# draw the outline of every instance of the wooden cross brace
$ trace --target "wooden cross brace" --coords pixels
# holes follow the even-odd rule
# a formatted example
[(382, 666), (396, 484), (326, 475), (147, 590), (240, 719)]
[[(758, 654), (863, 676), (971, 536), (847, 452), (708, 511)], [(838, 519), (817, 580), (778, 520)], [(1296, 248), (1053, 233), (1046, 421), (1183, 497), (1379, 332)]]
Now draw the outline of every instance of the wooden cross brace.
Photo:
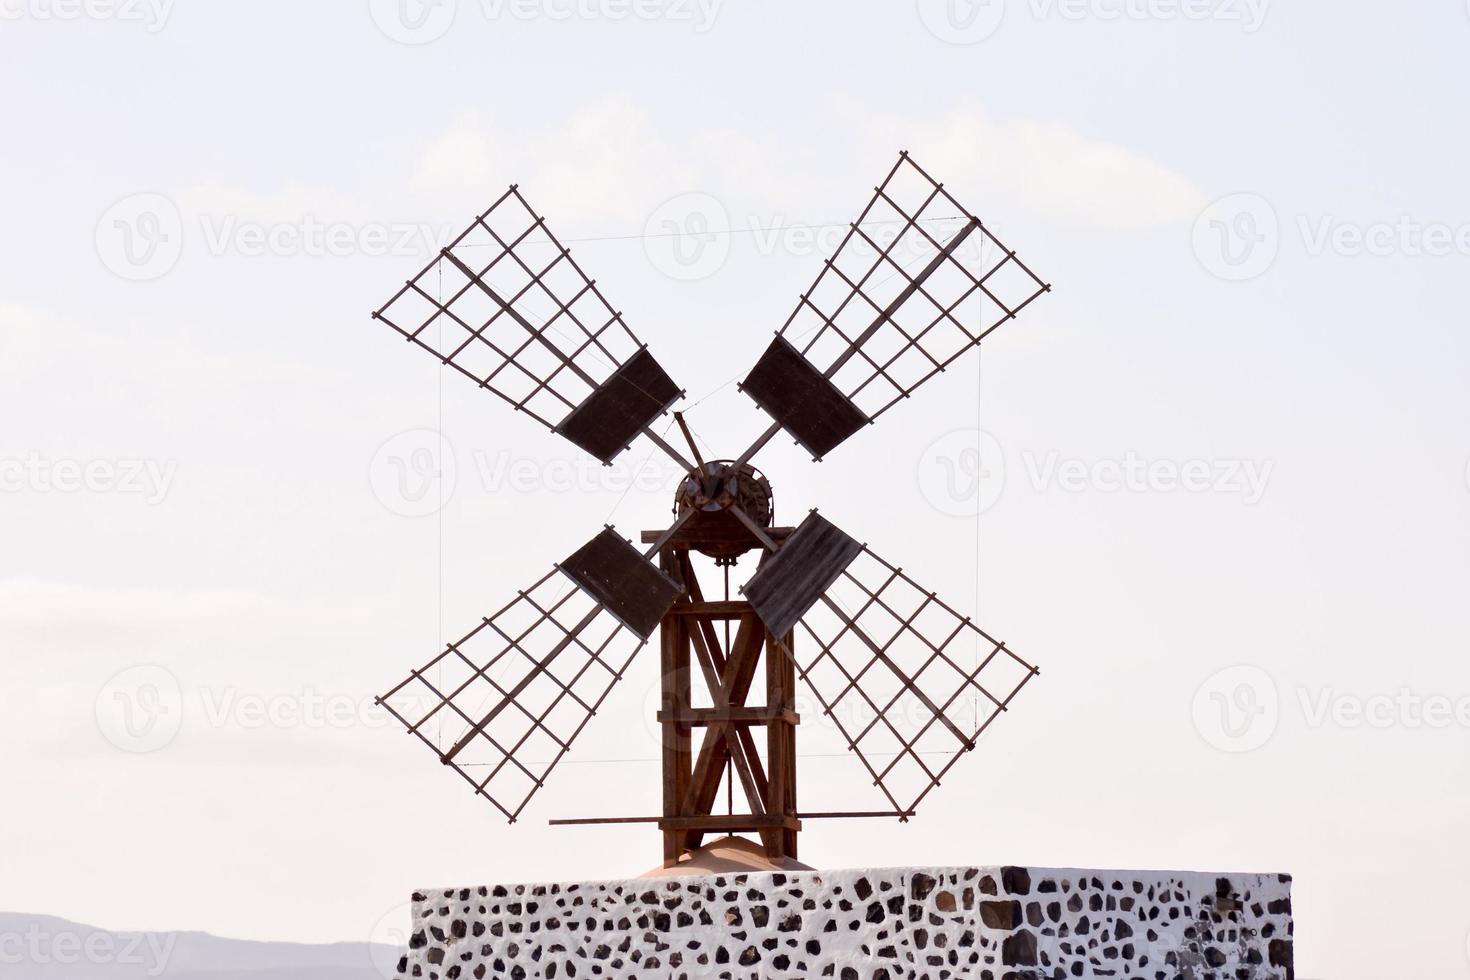
[[(663, 551), (664, 569), (684, 584), (685, 593), (661, 624), (662, 696), (658, 718), (663, 733), (664, 813), (659, 823), (665, 839), (665, 865), (676, 864), (683, 852), (699, 847), (708, 832), (757, 831), (772, 861), (796, 857), (797, 818), (795, 784), (795, 727), (800, 721), (794, 709), (795, 670), (789, 656), (781, 652), (748, 602), (705, 601), (686, 548), (675, 546)], [(732, 770), (748, 805), (748, 813), (714, 814), (721, 785)], [(758, 707), (747, 703), (764, 653), (767, 678), (767, 705)], [(709, 692), (711, 707), (694, 708), (692, 677), (695, 664)], [(759, 725), (767, 728), (766, 762), (762, 761), (752, 727)], [(717, 623), (735, 623), (735, 632), (727, 647), (721, 643)], [(693, 753), (692, 734), (694, 728), (705, 728), (697, 755)]]

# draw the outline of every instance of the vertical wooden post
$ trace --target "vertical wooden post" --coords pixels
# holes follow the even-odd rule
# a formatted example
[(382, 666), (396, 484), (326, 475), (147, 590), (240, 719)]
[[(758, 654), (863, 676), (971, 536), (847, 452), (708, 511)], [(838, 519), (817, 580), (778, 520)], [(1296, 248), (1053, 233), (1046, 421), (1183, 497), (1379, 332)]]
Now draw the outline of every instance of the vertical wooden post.
[[(691, 777), (691, 727), (676, 719), (692, 705), (690, 669), (690, 643), (681, 618), (671, 614), (665, 616), (660, 627), (661, 662), (660, 666), (661, 708), (665, 719), (660, 727), (663, 768), (663, 809), (665, 818), (683, 817), (682, 807)], [(664, 830), (664, 866), (670, 867), (677, 863), (686, 846), (687, 832), (681, 829)], [(683, 582), (677, 558), (672, 549), (667, 549), (659, 555), (663, 570)]]
[[(794, 725), (784, 717), (772, 717), (767, 726), (767, 744), (769, 788), (768, 812), (795, 816), (797, 812), (795, 772), (796, 762)], [(774, 638), (767, 633), (765, 645), (767, 676), (767, 706), (775, 711), (795, 713), (795, 672), (791, 660), (778, 649)], [(797, 858), (797, 830), (784, 828), (773, 835), (779, 843), (779, 854), (770, 854), (773, 859)], [(789, 634), (782, 640), (790, 650), (795, 634)]]

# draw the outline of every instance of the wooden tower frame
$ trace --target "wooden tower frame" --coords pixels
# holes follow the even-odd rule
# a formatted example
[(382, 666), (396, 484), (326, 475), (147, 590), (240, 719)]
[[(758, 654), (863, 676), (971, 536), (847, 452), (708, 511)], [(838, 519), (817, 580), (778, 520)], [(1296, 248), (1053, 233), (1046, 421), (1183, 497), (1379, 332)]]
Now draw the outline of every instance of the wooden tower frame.
[[(794, 632), (782, 637), (783, 651), (748, 601), (706, 599), (690, 553), (714, 542), (696, 530), (675, 536), (659, 551), (660, 566), (684, 591), (660, 624), (661, 696), (657, 719), (661, 727), (663, 812), (658, 824), (663, 836), (665, 866), (676, 864), (685, 852), (699, 847), (707, 833), (758, 832), (768, 857), (775, 863), (798, 856), (797, 835), (801, 828), (796, 796), (796, 668), (788, 652), (794, 648)], [(696, 668), (713, 705), (695, 708), (694, 693)], [(765, 676), (764, 706), (750, 703), (762, 662)], [(748, 807), (745, 813), (733, 813), (733, 783), (738, 779)], [(726, 815), (715, 813), (722, 781), (732, 784)], [(761, 761), (754, 729), (765, 728), (766, 762)], [(792, 529), (776, 528), (767, 533), (784, 538)], [(696, 728), (703, 734), (696, 754), (693, 739)], [(751, 536), (749, 546), (760, 549), (761, 543)], [(647, 532), (655, 542), (661, 532)]]

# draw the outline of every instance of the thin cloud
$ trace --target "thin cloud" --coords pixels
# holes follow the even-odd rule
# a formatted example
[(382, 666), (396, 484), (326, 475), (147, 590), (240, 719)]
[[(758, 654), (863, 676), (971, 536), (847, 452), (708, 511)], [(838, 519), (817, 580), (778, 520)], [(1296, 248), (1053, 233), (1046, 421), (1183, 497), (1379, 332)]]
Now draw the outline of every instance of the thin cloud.
[(673, 143), (663, 137), (643, 109), (621, 97), (605, 97), (570, 115), (557, 126), (528, 134), (503, 132), (495, 121), (473, 111), (455, 118), (444, 133), (426, 146), (415, 166), (410, 186), (425, 199), (480, 208), (512, 182), (522, 183), (536, 208), (555, 212), (562, 220), (640, 222), (653, 207), (706, 170), (694, 141)]
[(1193, 219), (1208, 198), (1189, 178), (1121, 145), (1089, 138), (1067, 124), (1029, 120), (999, 120), (981, 111), (968, 111), (933, 122), (914, 123), (895, 117), (881, 119), (873, 125), (873, 140), (910, 148), (923, 165), (946, 180), (984, 186), (1030, 209), (1109, 228), (1133, 230)]
[[(769, 138), (721, 128), (667, 128), (627, 96), (611, 95), (595, 100), (550, 126), (530, 131), (515, 129), (479, 109), (459, 114), (408, 163), (407, 187), (427, 211), (465, 213), (483, 208), (509, 184), (519, 182), (536, 208), (551, 218), (559, 235), (605, 228), (633, 234), (659, 205), (682, 191), (715, 193), (733, 209), (758, 213), (813, 209), (805, 220), (837, 220), (835, 211), (861, 202), (833, 199), (840, 190), (869, 187), (894, 152), (904, 146), (942, 179), (1005, 196), (1022, 208), (1109, 229), (1136, 230), (1192, 219), (1208, 198), (1190, 179), (1128, 147), (1087, 136), (1065, 123), (1024, 119), (999, 119), (978, 108), (928, 120), (893, 116), (869, 117), (850, 105), (834, 112), (833, 138), (816, 149), (790, 151)], [(260, 192), (211, 178), (180, 193), (180, 203), (188, 213), (237, 215), (255, 220), (297, 221), (305, 214), (345, 220), (370, 220), (374, 204), (291, 182), (278, 191)]]

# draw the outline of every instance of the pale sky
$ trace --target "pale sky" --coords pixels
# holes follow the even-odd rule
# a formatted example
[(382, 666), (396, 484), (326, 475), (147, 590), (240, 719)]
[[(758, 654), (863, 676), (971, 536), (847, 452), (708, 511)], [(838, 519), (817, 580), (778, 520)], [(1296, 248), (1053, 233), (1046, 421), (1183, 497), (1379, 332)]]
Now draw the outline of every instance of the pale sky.
[[(0, 0), (0, 218), (0, 656), (1, 909), (52, 914), (114, 928), (194, 929), (247, 938), (329, 941), (382, 938), (418, 886), (633, 876), (659, 860), (651, 828), (547, 828), (550, 817), (657, 812), (652, 656), (642, 657), (521, 823), (511, 826), (367, 704), (611, 521), (627, 534), (667, 524), (672, 472), (636, 473), (646, 442), (607, 471), (398, 340), (367, 315), (514, 180), (691, 397), (690, 421), (716, 455), (736, 455), (765, 424), (735, 387), (900, 150), (907, 149), (1056, 288), (969, 358), (818, 465), (782, 439), (761, 455), (783, 521), (816, 507), (1041, 666), (1043, 673), (908, 823), (809, 823), (801, 856), (816, 866), (991, 864), (1293, 873), (1299, 976), (1469, 976), (1470, 693), (1464, 597), (1470, 589), (1470, 357), (1460, 297), (1470, 252), (1464, 113), (1470, 16), (1462, 0), (1393, 6), (1306, 0), (1032, 0), (778, 3), (761, 0), (565, 0), (213, 4)], [(802, 730), (804, 806), (869, 808), (880, 802), (815, 722)]]

